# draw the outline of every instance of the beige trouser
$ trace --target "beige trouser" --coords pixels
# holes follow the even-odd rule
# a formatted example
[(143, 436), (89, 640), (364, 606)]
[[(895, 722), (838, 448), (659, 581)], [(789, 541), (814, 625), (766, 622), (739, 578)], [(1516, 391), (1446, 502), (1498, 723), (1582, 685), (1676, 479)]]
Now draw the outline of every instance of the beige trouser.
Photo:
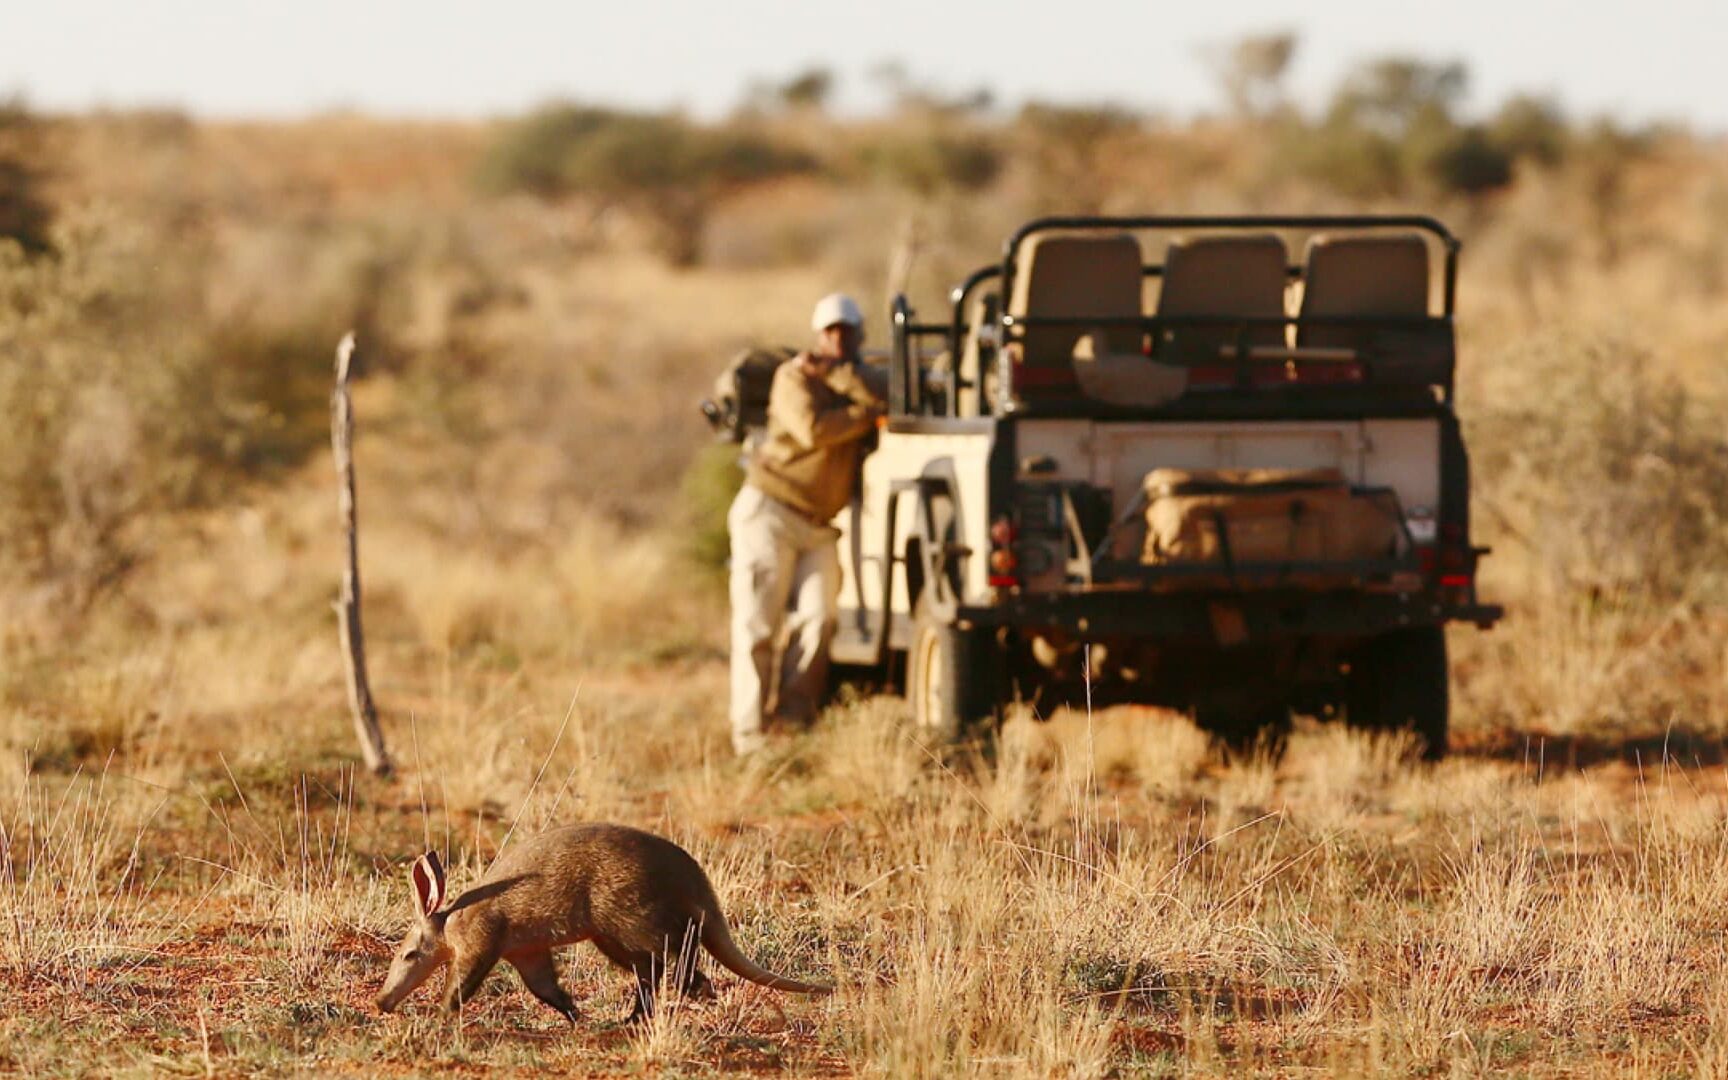
[[(731, 556), (730, 585), (731, 618), (730, 717), (735, 751), (746, 754), (761, 746), (763, 722), (771, 706), (775, 714), (792, 722), (809, 722), (820, 708), (826, 680), (829, 648), (836, 623), (840, 578), (836, 528), (818, 524), (747, 483), (735, 498), (728, 515)], [(788, 638), (774, 702), (768, 701), (768, 687), (774, 685), (774, 656), (782, 629)]]

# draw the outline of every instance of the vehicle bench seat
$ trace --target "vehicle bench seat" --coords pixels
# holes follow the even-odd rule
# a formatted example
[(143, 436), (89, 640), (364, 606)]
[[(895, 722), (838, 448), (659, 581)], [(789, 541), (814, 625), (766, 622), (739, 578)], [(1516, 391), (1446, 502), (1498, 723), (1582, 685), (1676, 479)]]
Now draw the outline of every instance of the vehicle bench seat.
[[(1040, 317), (1130, 319), (1141, 317), (1142, 253), (1139, 244), (1131, 234), (1107, 235), (1040, 234), (1031, 237), (1023, 244), (1006, 311), (1015, 318)], [(1010, 345), (1015, 361), (1015, 387), (1037, 397), (1076, 397), (1081, 392), (1073, 364), (1074, 350), (1082, 335), (1102, 335), (1096, 344), (1109, 353), (1141, 353), (1141, 329), (1131, 325), (1090, 328), (1080, 325), (1022, 327), (1018, 341)]]
[[(1430, 255), (1422, 237), (1412, 234), (1389, 236), (1314, 237), (1307, 246), (1298, 318), (1333, 316), (1423, 317), (1430, 313)], [(1346, 326), (1306, 325), (1298, 321), (1296, 346), (1361, 349), (1370, 347), (1381, 331), (1373, 326)]]

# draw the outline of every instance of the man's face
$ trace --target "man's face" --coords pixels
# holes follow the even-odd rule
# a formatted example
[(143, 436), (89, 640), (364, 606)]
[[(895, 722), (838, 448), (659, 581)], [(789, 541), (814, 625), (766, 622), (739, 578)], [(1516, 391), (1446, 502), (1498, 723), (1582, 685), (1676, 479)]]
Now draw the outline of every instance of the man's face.
[(823, 329), (819, 334), (819, 351), (826, 356), (838, 359), (850, 360), (856, 358), (862, 339), (861, 327), (846, 323), (835, 323)]

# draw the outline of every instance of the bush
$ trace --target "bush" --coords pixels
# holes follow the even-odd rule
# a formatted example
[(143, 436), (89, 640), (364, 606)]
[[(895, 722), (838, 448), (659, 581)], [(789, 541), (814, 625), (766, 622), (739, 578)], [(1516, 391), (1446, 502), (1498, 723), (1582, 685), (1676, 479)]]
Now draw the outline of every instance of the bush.
[(1335, 118), (1315, 127), (1297, 125), (1287, 131), (1281, 160), (1286, 160), (1293, 171), (1346, 196), (1357, 199), (1375, 199), (1397, 194), (1405, 188), (1400, 146), (1389, 137), (1340, 118)]
[(495, 192), (525, 191), (545, 198), (577, 193), (626, 206), (644, 215), (656, 229), (658, 245), (674, 265), (692, 265), (699, 259), (701, 234), (713, 203), (727, 192), (758, 181), (815, 167), (810, 156), (748, 131), (699, 127), (676, 115), (637, 113), (561, 105), (543, 109), (508, 129), (482, 159), (477, 179), (483, 188)]
[(936, 131), (920, 135), (892, 136), (865, 146), (860, 154), (865, 169), (926, 198), (948, 191), (971, 192), (986, 188), (997, 179), (1003, 165), (1003, 154), (995, 139), (981, 133)]
[(1121, 145), (1141, 133), (1142, 119), (1133, 112), (1113, 105), (1060, 106), (1033, 102), (1023, 107), (1014, 123), (1021, 154), (1031, 171), (1038, 204), (1067, 212), (1093, 213), (1101, 211), (1113, 191), (1132, 181), (1132, 167), (1126, 164)]
[(1485, 130), (1479, 127), (1450, 128), (1419, 151), (1417, 169), (1433, 184), (1444, 191), (1468, 195), (1478, 194), (1508, 186), (1512, 179), (1512, 155), (1493, 141)]
[(332, 342), (260, 336), (239, 326), (208, 336), (191, 329), (202, 287), (197, 258), (163, 259), (164, 239), (111, 220), (82, 218), (59, 227), (51, 238), (56, 254), (32, 260), (15, 241), (0, 240), (0, 401), (0, 573), (66, 587), (75, 599), (87, 599), (125, 573), (142, 551), (142, 525), (153, 511), (200, 502), (221, 495), (236, 479), (298, 460), (324, 437), (325, 375)]
[(1488, 135), (1495, 144), (1515, 159), (1526, 159), (1548, 166), (1556, 165), (1564, 156), (1569, 138), (1566, 122), (1557, 106), (1544, 99), (1527, 96), (1516, 96), (1506, 101), (1497, 112), (1488, 129)]
[(1460, 63), (1436, 64), (1404, 58), (1385, 58), (1362, 65), (1350, 74), (1335, 93), (1325, 119), (1313, 126), (1298, 124), (1292, 130), (1288, 156), (1297, 170), (1354, 199), (1394, 196), (1424, 187), (1446, 193), (1473, 195), (1501, 188), (1511, 183), (1513, 153), (1491, 129), (1457, 124), (1452, 109), (1467, 85), (1467, 72)]
[(570, 147), (609, 124), (616, 115), (611, 110), (574, 105), (555, 105), (543, 108), (512, 124), (501, 137), (494, 141), (481, 159), (476, 174), (476, 183), (485, 193), (504, 194), (520, 191), (548, 198), (564, 194), (571, 186), (564, 167)]
[(1483, 363), (1519, 375), (1469, 411), (1479, 493), (1500, 520), (1512, 526), (1548, 571), (1559, 591), (1626, 592), (1658, 602), (1728, 598), (1728, 438), (1720, 423), (1722, 405), (1674, 379), (1650, 374), (1650, 357), (1641, 350), (1610, 341), (1562, 342), (1535, 345)]

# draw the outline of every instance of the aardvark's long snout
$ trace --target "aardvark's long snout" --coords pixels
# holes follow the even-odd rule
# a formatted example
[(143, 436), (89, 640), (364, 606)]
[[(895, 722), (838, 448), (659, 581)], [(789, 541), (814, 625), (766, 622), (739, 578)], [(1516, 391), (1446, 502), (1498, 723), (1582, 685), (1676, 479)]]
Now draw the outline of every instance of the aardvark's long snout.
[(414, 987), (413, 985), (387, 984), (375, 998), (375, 1006), (381, 1014), (391, 1014)]

